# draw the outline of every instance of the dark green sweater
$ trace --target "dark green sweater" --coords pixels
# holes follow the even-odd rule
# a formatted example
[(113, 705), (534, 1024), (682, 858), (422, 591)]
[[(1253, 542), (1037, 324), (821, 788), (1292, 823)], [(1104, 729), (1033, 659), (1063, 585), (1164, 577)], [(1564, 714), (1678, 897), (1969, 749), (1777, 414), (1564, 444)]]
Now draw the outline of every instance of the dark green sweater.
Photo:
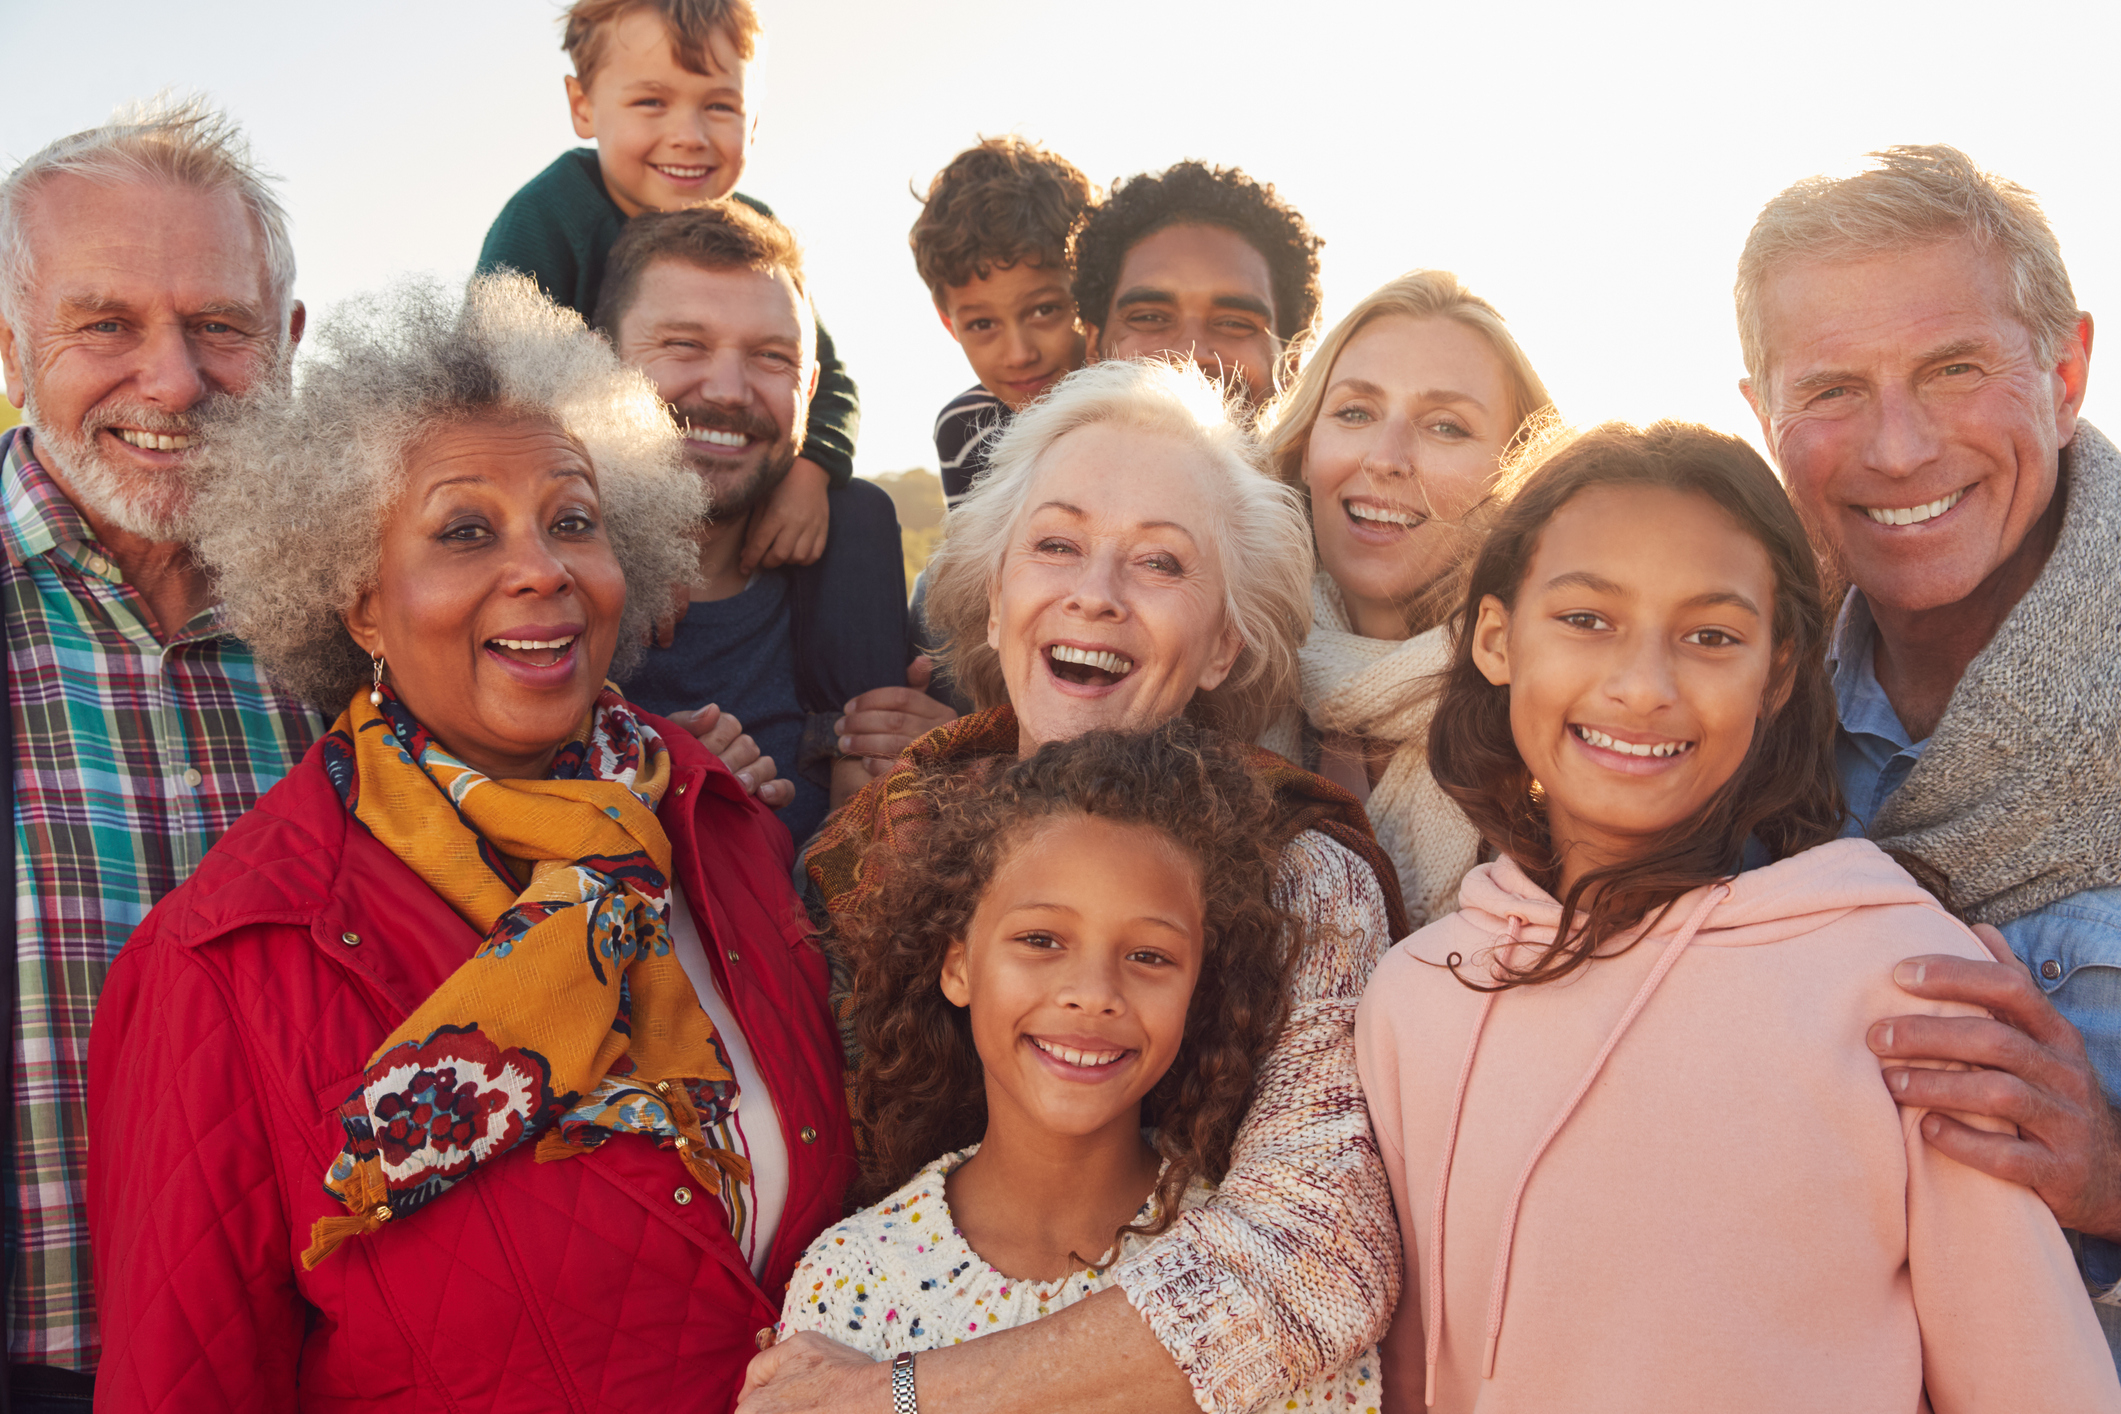
[[(593, 318), (607, 258), (627, 218), (603, 187), (595, 148), (580, 148), (563, 154), (509, 200), (487, 233), (477, 265), (481, 272), (507, 268), (531, 275), (554, 301), (576, 309), (586, 320)], [(803, 454), (825, 470), (833, 487), (844, 485), (853, 473), (853, 453), (860, 420), (856, 386), (838, 358), (830, 336), (820, 321), (817, 326), (818, 383), (810, 405)], [(739, 192), (732, 195), (763, 215), (773, 214), (766, 204)]]

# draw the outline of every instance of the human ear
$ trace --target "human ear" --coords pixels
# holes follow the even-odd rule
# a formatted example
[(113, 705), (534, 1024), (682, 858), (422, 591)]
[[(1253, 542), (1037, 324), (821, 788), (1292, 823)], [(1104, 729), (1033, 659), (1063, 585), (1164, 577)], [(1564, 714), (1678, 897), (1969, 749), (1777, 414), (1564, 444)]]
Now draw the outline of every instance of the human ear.
[(1739, 390), (1754, 413), (1761, 428), (1763, 440), (1769, 448), (1771, 456), (1775, 456), (1773, 430), (1769, 413), (1764, 401), (1764, 395), (1749, 376), (1740, 378), (1738, 385)]
[(938, 303), (935, 308), (939, 319), (945, 329), (953, 340), (962, 343), (950, 314)]
[(1085, 365), (1094, 364), (1103, 361), (1100, 326), (1082, 320), (1081, 324), (1085, 334)]
[(1226, 623), (1221, 641), (1203, 670), (1198, 683), (1198, 691), (1211, 691), (1227, 678), (1242, 647), (1242, 639), (1234, 624)]
[(18, 409), (23, 408), (26, 398), (26, 379), (22, 356), (22, 348), (11, 325), (0, 322), (0, 369), (4, 369), (6, 393), (10, 403)]
[(960, 938), (953, 941), (946, 951), (939, 979), (940, 989), (947, 1000), (957, 1007), (969, 1007), (970, 992), (967, 962), (968, 947), (965, 940)]
[(589, 97), (583, 85), (574, 74), (563, 77), (573, 128), (577, 137), (587, 140), (595, 139), (594, 112)]
[(1483, 597), (1471, 637), (1471, 656), (1476, 667), (1493, 686), (1504, 686), (1512, 680), (1508, 654), (1508, 636), (1510, 624), (1510, 611), (1497, 596), (1490, 594)]
[(2093, 333), (2092, 316), (2085, 312), (2059, 352), (2055, 375), (2058, 384), (2057, 425), (2057, 446), (2068, 446), (2074, 439), (2078, 417), (2088, 384), (2088, 365), (2092, 347)]
[(307, 311), (305, 305), (300, 299), (292, 301), (288, 321), (287, 344), (290, 351), (298, 347), (306, 328)]
[(361, 650), (372, 658), (385, 657), (376, 588), (372, 586), (362, 593), (341, 618), (350, 636)]

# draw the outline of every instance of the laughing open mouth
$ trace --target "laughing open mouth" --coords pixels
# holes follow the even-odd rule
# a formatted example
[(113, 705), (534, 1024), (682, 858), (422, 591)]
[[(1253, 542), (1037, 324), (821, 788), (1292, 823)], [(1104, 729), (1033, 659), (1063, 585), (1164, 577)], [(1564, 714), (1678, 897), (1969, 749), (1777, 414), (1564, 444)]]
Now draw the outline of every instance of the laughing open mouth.
[(1132, 672), (1136, 665), (1134, 661), (1118, 653), (1107, 650), (1081, 648), (1064, 644), (1050, 644), (1045, 651), (1051, 671), (1061, 680), (1079, 685), (1104, 686), (1116, 683)]
[(1595, 729), (1573, 723), (1569, 729), (1586, 744), (1623, 755), (1647, 758), (1665, 758), (1680, 755), (1694, 748), (1695, 743), (1690, 741), (1668, 741), (1653, 743), (1637, 743), (1622, 741)]
[(1892, 508), (1878, 507), (1862, 507), (1865, 514), (1877, 524), (1892, 526), (1918, 524), (1937, 517), (1956, 506), (1967, 493), (1964, 488), (1949, 495), (1922, 505)]
[(502, 656), (536, 667), (551, 667), (563, 661), (578, 635), (568, 635), (560, 638), (540, 640), (495, 638), (487, 640), (485, 646)]
[(1100, 1050), (1084, 1050), (1051, 1043), (1034, 1036), (1028, 1038), (1033, 1046), (1068, 1065), (1092, 1069), (1116, 1064), (1133, 1053), (1128, 1049)]
[(187, 435), (161, 434), (129, 428), (110, 428), (113, 435), (130, 445), (146, 450), (157, 450), (166, 452), (187, 450), (191, 445), (193, 439)]

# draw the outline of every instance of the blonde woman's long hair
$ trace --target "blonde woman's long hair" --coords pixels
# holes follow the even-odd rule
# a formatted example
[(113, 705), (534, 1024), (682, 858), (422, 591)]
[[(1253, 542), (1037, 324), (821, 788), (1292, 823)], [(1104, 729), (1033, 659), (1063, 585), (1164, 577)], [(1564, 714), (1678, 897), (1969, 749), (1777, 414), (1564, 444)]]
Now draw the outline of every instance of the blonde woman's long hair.
[[(1484, 336), (1502, 364), (1512, 395), (1513, 433), (1504, 443), (1503, 459), (1536, 428), (1554, 415), (1549, 391), (1495, 307), (1467, 289), (1454, 273), (1437, 270), (1416, 270), (1395, 278), (1368, 295), (1309, 348), (1300, 351), (1301, 372), (1260, 416), (1259, 425), (1273, 472), (1303, 495), (1304, 463), (1310, 437), (1339, 356), (1351, 340), (1372, 321), (1387, 316), (1453, 319)], [(1436, 577), (1405, 606), (1410, 632), (1417, 634), (1440, 623), (1456, 606), (1480, 536), (1460, 536), (1452, 565)], [(1491, 501), (1484, 502), (1460, 524), (1476, 531), (1484, 525)]]

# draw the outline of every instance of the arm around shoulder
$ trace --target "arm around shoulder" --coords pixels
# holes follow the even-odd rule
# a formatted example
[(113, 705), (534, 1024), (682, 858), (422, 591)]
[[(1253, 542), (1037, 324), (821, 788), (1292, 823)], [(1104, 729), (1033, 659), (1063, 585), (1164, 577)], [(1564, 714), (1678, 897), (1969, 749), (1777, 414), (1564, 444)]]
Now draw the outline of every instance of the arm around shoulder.
[(1289, 1027), (1266, 1063), (1223, 1183), (1212, 1202), (1192, 1210), (1146, 1250), (1115, 1268), (1118, 1283), (1190, 1380), (1203, 1409), (1237, 1412), (1297, 1389), (1355, 1357), (1384, 1331), (1400, 1294), (1400, 1237), (1389, 1188), (1357, 1076), (1354, 1029), (1357, 1000), (1387, 941), (1384, 900), (1373, 874), (1354, 855), (1318, 835), (1306, 833), (1288, 847), (1281, 891), (1307, 927), (1307, 954), (1299, 969)]
[(290, 1228), (265, 1119), (301, 1099), (268, 1092), (222, 980), (190, 949), (136, 938), (112, 967), (93, 1022), (89, 1070), (90, 1157), (88, 1199), (99, 1313), (105, 1343), (97, 1389), (99, 1409), (257, 1414), (293, 1409), (303, 1329), (302, 1305), (295, 1289)]

